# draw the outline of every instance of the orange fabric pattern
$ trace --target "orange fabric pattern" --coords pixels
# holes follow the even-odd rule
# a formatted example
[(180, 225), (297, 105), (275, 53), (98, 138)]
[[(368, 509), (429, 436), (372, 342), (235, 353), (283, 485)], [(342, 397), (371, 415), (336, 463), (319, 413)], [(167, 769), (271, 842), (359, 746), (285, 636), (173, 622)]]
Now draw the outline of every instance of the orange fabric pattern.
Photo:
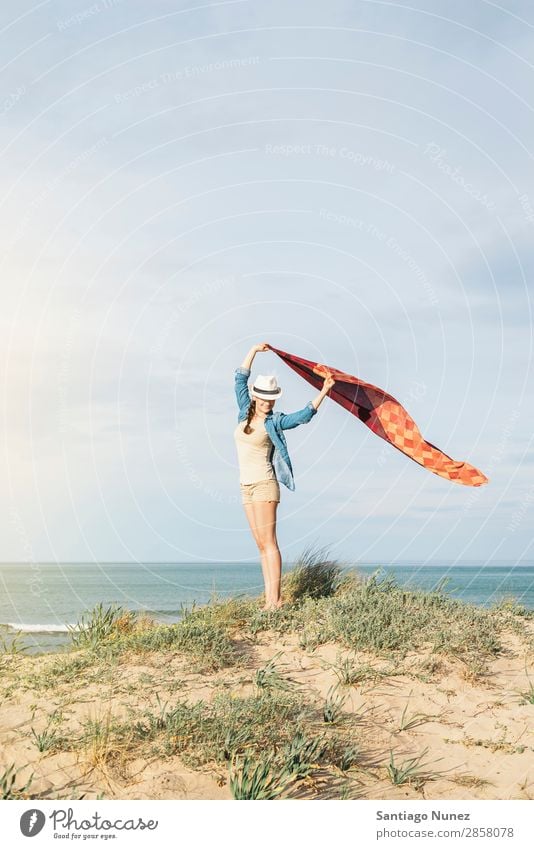
[(457, 461), (423, 438), (415, 422), (401, 404), (389, 394), (383, 390), (335, 368), (304, 359), (269, 345), (269, 349), (275, 353), (291, 368), (320, 392), (324, 378), (329, 374), (337, 381), (327, 395), (358, 418), (378, 436), (387, 441), (394, 447), (428, 470), (452, 482), (474, 487), (486, 484), (489, 479), (479, 470), (465, 461)]

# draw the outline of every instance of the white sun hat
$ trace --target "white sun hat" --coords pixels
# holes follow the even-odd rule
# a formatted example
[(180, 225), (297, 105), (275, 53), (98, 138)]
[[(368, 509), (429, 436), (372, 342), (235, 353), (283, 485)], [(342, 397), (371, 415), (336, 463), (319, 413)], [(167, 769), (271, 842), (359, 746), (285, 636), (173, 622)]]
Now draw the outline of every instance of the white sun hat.
[(258, 375), (250, 389), (250, 394), (260, 399), (269, 400), (278, 399), (282, 394), (282, 389), (278, 386), (277, 379), (274, 375)]

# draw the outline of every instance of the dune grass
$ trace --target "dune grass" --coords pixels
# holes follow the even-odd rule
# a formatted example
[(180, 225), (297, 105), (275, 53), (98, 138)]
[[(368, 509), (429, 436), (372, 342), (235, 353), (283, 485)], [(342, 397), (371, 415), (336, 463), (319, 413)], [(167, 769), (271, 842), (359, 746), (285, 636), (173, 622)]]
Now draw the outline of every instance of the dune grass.
[(51, 753), (62, 749), (64, 742), (64, 736), (58, 731), (57, 727), (61, 722), (62, 717), (59, 711), (54, 711), (48, 718), (46, 726), (40, 731), (35, 729), (32, 724), (31, 731), (31, 735), (36, 746), (39, 752), (43, 752), (47, 751)]
[(343, 576), (341, 563), (336, 559), (329, 559), (326, 547), (307, 546), (292, 569), (283, 576), (282, 584), (284, 597), (289, 603), (306, 598), (322, 598), (329, 597), (341, 592), (351, 584), (353, 579)]
[[(72, 646), (90, 648), (96, 658), (110, 658), (128, 652), (141, 653), (171, 649), (184, 652), (208, 668), (219, 669), (239, 663), (240, 656), (234, 636), (245, 633), (252, 638), (262, 631), (272, 630), (278, 633), (298, 633), (301, 646), (310, 649), (333, 640), (346, 648), (372, 651), (378, 655), (395, 658), (425, 647), (434, 655), (456, 657), (473, 665), (499, 653), (502, 647), (498, 634), (505, 630), (524, 631), (522, 622), (534, 618), (534, 612), (507, 599), (487, 609), (449, 597), (440, 585), (432, 591), (402, 588), (394, 578), (380, 569), (366, 579), (328, 556), (324, 549), (306, 548), (293, 569), (282, 576), (282, 597), (285, 603), (281, 609), (267, 612), (260, 609), (260, 599), (237, 598), (190, 608), (182, 606), (182, 618), (177, 624), (163, 625), (121, 608), (97, 606), (72, 629)], [(352, 670), (346, 669), (343, 676), (350, 679)]]
[(18, 774), (24, 767), (17, 768), (15, 764), (11, 763), (10, 765), (4, 768), (0, 767), (0, 797), (2, 800), (17, 799), (25, 799), (30, 798), (29, 793), (34, 777), (33, 771), (23, 784), (17, 778)]
[(432, 780), (440, 775), (436, 771), (424, 769), (430, 764), (422, 762), (428, 751), (426, 748), (421, 754), (412, 758), (407, 758), (400, 763), (396, 763), (393, 750), (390, 751), (390, 760), (386, 770), (387, 775), (393, 785), (399, 786), (407, 783), (413, 785), (419, 790), (426, 781)]
[(94, 660), (112, 660), (128, 653), (140, 654), (172, 649), (186, 653), (205, 669), (216, 670), (236, 663), (238, 659), (234, 646), (228, 636), (225, 627), (217, 622), (216, 606), (208, 605), (209, 613), (201, 615), (199, 610), (185, 608), (181, 621), (170, 625), (160, 624), (145, 616), (139, 617), (136, 612), (113, 607), (103, 610), (102, 605), (97, 605), (72, 628), (71, 635), (73, 647), (89, 649)]
[[(130, 660), (151, 662), (149, 655), (161, 654), (168, 660), (177, 656), (190, 673), (242, 672), (240, 681), (250, 684), (251, 694), (236, 693), (229, 685), (213, 683), (212, 699), (192, 702), (180, 699), (162, 702), (156, 692), (156, 703), (142, 710), (129, 708), (127, 717), (106, 716), (89, 718), (77, 731), (60, 729), (50, 722), (43, 730), (32, 729), (33, 741), (41, 753), (76, 750), (88, 768), (127, 770), (124, 764), (137, 756), (166, 758), (176, 755), (192, 770), (225, 770), (234, 799), (269, 799), (292, 794), (295, 787), (320, 773), (341, 774), (367, 767), (359, 716), (345, 709), (346, 693), (353, 686), (373, 685), (402, 671), (401, 661), (409, 652), (425, 652), (425, 674), (440, 669), (441, 658), (459, 659), (470, 677), (483, 676), (486, 662), (504, 650), (503, 635), (512, 630), (532, 643), (525, 626), (534, 613), (508, 600), (486, 609), (450, 598), (439, 585), (434, 591), (407, 590), (381, 570), (365, 579), (319, 549), (308, 549), (282, 580), (282, 608), (263, 612), (260, 598), (240, 597), (182, 609), (181, 621), (168, 626), (120, 607), (96, 605), (71, 630), (72, 653), (54, 659), (37, 674), (21, 672), (18, 683), (35, 689), (74, 684), (81, 676), (85, 682), (116, 679), (121, 664)], [(261, 666), (251, 662), (258, 639), (263, 632), (297, 636), (299, 645), (311, 653), (319, 646), (334, 642), (340, 650), (371, 651), (377, 663), (360, 663), (339, 654), (335, 663), (328, 663), (337, 679), (324, 699), (298, 686), (276, 654)], [(418, 757), (400, 763), (392, 750), (389, 761), (380, 767), (394, 784), (409, 783), (419, 787), (433, 776)], [(393, 733), (408, 732), (433, 718), (419, 712), (409, 713), (407, 702)], [(13, 768), (0, 777), (5, 799), (27, 788), (14, 789)], [(532, 685), (520, 697), (532, 704)], [(342, 792), (351, 796), (348, 783)]]
[[(84, 617), (72, 637), (74, 648), (85, 648), (77, 656), (58, 659), (40, 683), (51, 686), (59, 680), (69, 681), (81, 673), (90, 674), (91, 666), (116, 664), (126, 654), (140, 655), (162, 651), (175, 651), (189, 657), (192, 671), (213, 671), (239, 666), (243, 659), (243, 640), (253, 642), (264, 630), (280, 634), (297, 634), (301, 648), (312, 651), (324, 643), (335, 642), (344, 649), (365, 650), (396, 663), (410, 652), (424, 649), (429, 655), (429, 669), (439, 666), (439, 657), (458, 658), (465, 666), (465, 676), (475, 679), (484, 675), (486, 662), (502, 650), (500, 634), (507, 630), (524, 631), (524, 622), (532, 618), (534, 612), (509, 604), (485, 608), (451, 598), (443, 591), (408, 590), (397, 585), (395, 578), (380, 571), (365, 579), (353, 574), (343, 575), (333, 560), (317, 561), (318, 576), (313, 574), (313, 564), (308, 551), (297, 578), (289, 573), (282, 578), (282, 593), (285, 603), (280, 609), (266, 612), (260, 608), (261, 599), (240, 598), (213, 602), (200, 607), (184, 608), (181, 621), (170, 625), (161, 624), (121, 609), (96, 607)], [(344, 658), (339, 669), (340, 680), (349, 683), (364, 679), (376, 681), (386, 673), (371, 666), (358, 667)], [(320, 586), (326, 594), (320, 595)]]
[(79, 752), (81, 763), (88, 769), (98, 768), (101, 775), (108, 777), (110, 769), (127, 774), (126, 761), (139, 756), (149, 759), (179, 756), (184, 765), (192, 769), (226, 774), (235, 799), (275, 798), (306, 779), (317, 770), (345, 772), (358, 764), (360, 756), (354, 741), (356, 730), (351, 718), (333, 728), (322, 717), (320, 708), (299, 691), (275, 688), (269, 689), (259, 688), (251, 696), (236, 696), (226, 691), (216, 692), (212, 702), (179, 700), (169, 704), (158, 699), (157, 706), (140, 711), (132, 710), (127, 718), (120, 720), (108, 713), (105, 718), (87, 720), (78, 734), (71, 734), (64, 748)]

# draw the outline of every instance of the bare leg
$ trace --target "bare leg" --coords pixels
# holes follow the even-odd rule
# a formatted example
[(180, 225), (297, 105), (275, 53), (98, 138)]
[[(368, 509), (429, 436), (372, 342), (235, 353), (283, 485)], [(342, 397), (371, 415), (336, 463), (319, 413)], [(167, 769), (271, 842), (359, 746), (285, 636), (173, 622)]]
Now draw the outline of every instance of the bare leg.
[(276, 535), (276, 513), (279, 502), (273, 501), (265, 502), (253, 502), (255, 526), (260, 539), (260, 544), (259, 548), (262, 555), (262, 566), (265, 584), (266, 610), (281, 606), (280, 588), (281, 580), (282, 562)]
[(253, 535), (259, 551), (265, 588), (267, 588), (268, 580), (267, 562), (266, 553), (262, 547), (262, 541), (259, 532), (256, 527), (256, 520), (254, 507), (252, 503), (248, 503), (243, 505)]

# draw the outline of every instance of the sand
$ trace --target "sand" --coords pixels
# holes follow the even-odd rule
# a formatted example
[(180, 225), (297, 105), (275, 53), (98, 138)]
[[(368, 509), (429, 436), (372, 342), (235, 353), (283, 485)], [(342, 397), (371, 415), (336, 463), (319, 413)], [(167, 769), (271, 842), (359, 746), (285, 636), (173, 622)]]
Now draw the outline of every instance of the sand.
[[(40, 686), (38, 676), (56, 662), (78, 657), (79, 652), (55, 655), (3, 657), (0, 661), (2, 697), (0, 701), (0, 771), (13, 762), (19, 769), (17, 784), (35, 773), (27, 798), (93, 799), (232, 799), (226, 766), (217, 763), (192, 771), (176, 755), (141, 758), (137, 752), (103, 745), (103, 750), (39, 751), (32, 733), (42, 731), (56, 710), (62, 713), (56, 728), (73, 738), (87, 718), (127, 717), (129, 710), (157, 709), (156, 691), (162, 702), (186, 698), (190, 704), (199, 699), (210, 700), (223, 686), (237, 696), (254, 693), (253, 673), (276, 655), (285, 676), (304, 688), (308, 697), (320, 704), (337, 678), (329, 664), (346, 656), (380, 670), (395, 672), (390, 662), (367, 653), (349, 651), (336, 644), (326, 644), (311, 651), (300, 648), (297, 635), (280, 636), (264, 630), (251, 642), (243, 665), (208, 674), (191, 672), (188, 658), (172, 650), (126, 659), (112, 680), (94, 681), (82, 670), (70, 680)], [(534, 704), (526, 703), (519, 694), (529, 689), (529, 679), (534, 682), (534, 658), (522, 638), (510, 633), (505, 638), (506, 653), (488, 662), (488, 673), (475, 678), (460, 660), (419, 653), (409, 654), (402, 664), (401, 674), (391, 674), (345, 687), (346, 699), (342, 712), (358, 718), (359, 764), (344, 776), (304, 780), (294, 794), (296, 798), (339, 798), (341, 783), (351, 785), (350, 799), (534, 799)], [(426, 751), (423, 762), (432, 774), (424, 781), (394, 785), (385, 772), (393, 749), (395, 765)], [(400, 731), (403, 712), (406, 728)]]

